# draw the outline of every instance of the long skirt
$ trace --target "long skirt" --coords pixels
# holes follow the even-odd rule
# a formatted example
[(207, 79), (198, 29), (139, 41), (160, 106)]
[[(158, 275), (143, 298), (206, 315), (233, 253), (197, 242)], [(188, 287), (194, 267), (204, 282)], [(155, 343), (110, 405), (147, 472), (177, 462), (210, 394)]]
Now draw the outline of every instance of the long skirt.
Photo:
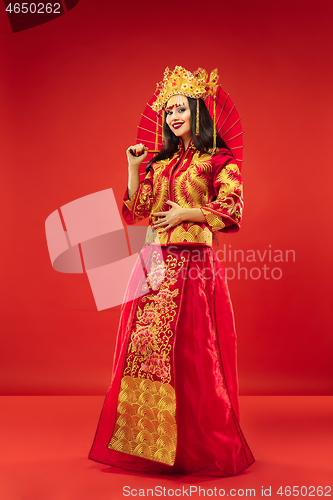
[(223, 267), (209, 246), (163, 246), (151, 245), (143, 249), (133, 270), (122, 307), (116, 345), (111, 384), (105, 399), (89, 459), (128, 470), (159, 474), (177, 473), (194, 475), (231, 476), (242, 472), (254, 462), (254, 457), (244, 437), (239, 424), (238, 387), (236, 360), (236, 338), (233, 313)]

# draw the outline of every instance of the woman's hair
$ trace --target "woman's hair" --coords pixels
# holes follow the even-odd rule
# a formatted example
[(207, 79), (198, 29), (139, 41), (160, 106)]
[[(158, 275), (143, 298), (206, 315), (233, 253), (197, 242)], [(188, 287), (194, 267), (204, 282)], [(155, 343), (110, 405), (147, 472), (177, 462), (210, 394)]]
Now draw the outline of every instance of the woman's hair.
[[(200, 136), (196, 137), (197, 100), (193, 98), (187, 97), (191, 114), (191, 134), (193, 143), (197, 150), (203, 152), (207, 152), (209, 148), (213, 148), (214, 126), (213, 122), (204, 101), (200, 98), (199, 101), (199, 124)], [(161, 160), (171, 157), (178, 149), (179, 139), (171, 130), (166, 122), (167, 113), (164, 114), (163, 133), (165, 142), (163, 147), (159, 153), (147, 164), (146, 171), (147, 173), (152, 163)], [(217, 131), (216, 138), (216, 147), (223, 148), (229, 149)]]

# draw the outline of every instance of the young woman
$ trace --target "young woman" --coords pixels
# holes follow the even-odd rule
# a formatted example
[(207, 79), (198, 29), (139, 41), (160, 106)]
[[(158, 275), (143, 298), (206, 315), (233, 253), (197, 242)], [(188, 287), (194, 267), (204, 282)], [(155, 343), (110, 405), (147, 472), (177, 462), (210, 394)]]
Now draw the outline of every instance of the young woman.
[[(106, 397), (95, 438), (89, 455), (90, 459), (130, 470), (157, 473), (178, 473), (220, 476), (234, 475), (248, 468), (255, 461), (239, 426), (238, 387), (236, 361), (236, 338), (232, 309), (223, 268), (212, 248), (213, 234), (217, 231), (234, 231), (239, 229), (243, 204), (240, 172), (234, 157), (221, 138), (203, 100), (208, 95), (215, 97), (217, 90), (217, 74), (213, 71), (209, 80), (202, 69), (193, 74), (178, 65), (173, 72), (166, 71), (153, 107), (157, 112), (164, 111), (164, 147), (147, 165), (145, 178), (140, 183), (139, 174), (140, 166), (147, 156), (149, 150), (144, 144), (131, 145), (127, 151), (129, 170), (128, 188), (124, 198), (123, 214), (128, 225), (149, 217), (150, 238), (133, 271), (121, 314), (111, 386)], [(128, 299), (134, 289), (136, 299)]]

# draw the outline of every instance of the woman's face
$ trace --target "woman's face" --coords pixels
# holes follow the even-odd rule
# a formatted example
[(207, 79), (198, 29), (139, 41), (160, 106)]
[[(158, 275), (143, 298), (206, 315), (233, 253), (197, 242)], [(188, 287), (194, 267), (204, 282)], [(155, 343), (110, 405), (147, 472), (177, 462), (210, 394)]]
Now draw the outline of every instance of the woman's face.
[(173, 133), (178, 137), (182, 138), (184, 142), (191, 139), (191, 114), (189, 106), (187, 97), (180, 95), (173, 95), (168, 101), (165, 109), (166, 115), (166, 122), (170, 128)]

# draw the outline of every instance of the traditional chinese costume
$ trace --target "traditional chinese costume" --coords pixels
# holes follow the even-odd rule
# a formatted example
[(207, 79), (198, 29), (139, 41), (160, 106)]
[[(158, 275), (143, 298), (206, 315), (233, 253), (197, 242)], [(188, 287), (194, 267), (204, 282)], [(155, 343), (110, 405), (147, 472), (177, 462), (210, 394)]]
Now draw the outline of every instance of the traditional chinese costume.
[(136, 299), (127, 302), (126, 297), (122, 308), (111, 385), (106, 397), (95, 438), (89, 455), (90, 459), (129, 470), (156, 473), (179, 473), (220, 476), (234, 475), (248, 468), (255, 461), (239, 426), (238, 387), (236, 361), (236, 338), (233, 313), (223, 268), (212, 248), (212, 236), (215, 231), (234, 231), (239, 228), (242, 212), (242, 183), (239, 169), (230, 151), (222, 148), (205, 153), (199, 152), (191, 141), (186, 152), (180, 140), (178, 151), (170, 158), (153, 163), (132, 197), (124, 196), (123, 215), (129, 225), (148, 217), (151, 226), (153, 212), (168, 211), (167, 199), (187, 208), (200, 208), (206, 219), (205, 223), (186, 221), (164, 232), (158, 230), (144, 249), (133, 271), (127, 293), (137, 290)]

